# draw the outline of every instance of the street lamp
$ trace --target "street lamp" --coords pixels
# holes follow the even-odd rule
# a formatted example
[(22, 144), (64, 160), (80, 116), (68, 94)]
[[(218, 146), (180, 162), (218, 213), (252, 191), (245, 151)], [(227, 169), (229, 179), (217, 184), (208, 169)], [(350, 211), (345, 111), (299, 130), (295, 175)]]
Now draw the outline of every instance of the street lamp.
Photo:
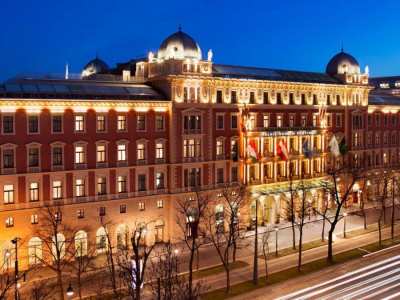
[(70, 282), (68, 287), (66, 291), (66, 295), (69, 297), (72, 297), (74, 294), (73, 288), (72, 287), (71, 282)]
[(16, 237), (10, 242), (15, 246), (15, 283), (14, 298), (15, 300), (19, 300), (19, 296), (18, 287), (19, 289), (18, 278), (19, 274), (18, 267), (18, 243), (20, 240), (20, 238)]
[(346, 213), (347, 212), (343, 213), (344, 218), (343, 225), (343, 237), (346, 238), (346, 218), (348, 214)]
[(277, 227), (275, 227), (275, 241), (276, 239), (275, 248), (276, 248), (275, 251), (275, 255), (278, 256), (278, 234), (279, 228)]

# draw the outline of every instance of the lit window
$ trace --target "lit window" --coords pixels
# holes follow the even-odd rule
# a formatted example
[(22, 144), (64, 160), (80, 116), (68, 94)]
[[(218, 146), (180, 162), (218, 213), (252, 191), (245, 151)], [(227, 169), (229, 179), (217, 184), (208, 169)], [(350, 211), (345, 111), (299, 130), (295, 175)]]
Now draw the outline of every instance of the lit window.
[(98, 132), (102, 132), (106, 131), (106, 119), (105, 115), (97, 115), (96, 120), (96, 129)]
[(156, 159), (164, 159), (164, 144), (160, 142), (158, 143), (156, 143)]
[(156, 188), (159, 189), (164, 189), (164, 173), (160, 172), (157, 172), (156, 175)]
[(140, 143), (138, 144), (137, 145), (137, 160), (144, 160), (145, 158), (145, 147), (144, 143)]
[(269, 114), (265, 114), (264, 116), (263, 114), (263, 126), (264, 128), (268, 128), (270, 125), (269, 118)]
[(97, 145), (96, 154), (96, 158), (98, 163), (104, 163), (106, 160), (106, 146), (104, 145)]
[(118, 151), (117, 155), (118, 157), (117, 156), (118, 161), (126, 161), (127, 159), (127, 157), (126, 152), (127, 154), (126, 144), (119, 144), (117, 147)]
[(145, 131), (146, 129), (146, 119), (145, 115), (141, 114), (140, 113), (137, 117), (137, 130), (140, 131)]
[(4, 203), (7, 204), (14, 203), (14, 186), (11, 184), (5, 184), (3, 188), (3, 193)]
[(7, 217), (5, 223), (5, 224), (7, 228), (15, 226), (14, 225), (14, 221), (13, 217)]
[(32, 214), (31, 217), (31, 224), (38, 224), (38, 215), (36, 214)]
[(30, 201), (38, 201), (39, 199), (39, 186), (38, 182), (31, 182), (29, 186), (29, 193)]
[(283, 126), (283, 119), (282, 115), (277, 115), (277, 127), (279, 128)]
[(216, 143), (216, 155), (219, 156), (223, 155), (224, 153), (224, 145), (223, 140), (217, 140)]
[(82, 146), (75, 146), (75, 162), (76, 164), (80, 164), (85, 163), (85, 154), (84, 147)]
[(117, 120), (117, 130), (120, 131), (125, 131), (127, 128), (127, 120), (125, 115), (118, 115)]
[(380, 83), (379, 87), (380, 85), (380, 88), (385, 88), (385, 89), (390, 87), (389, 84), (390, 83)]
[(97, 194), (100, 195), (105, 195), (107, 193), (106, 182), (106, 177), (98, 177), (97, 180)]
[(117, 192), (120, 193), (126, 193), (127, 191), (127, 177), (125, 176), (118, 176), (117, 179)]
[(52, 187), (53, 195), (53, 199), (61, 199), (62, 197), (62, 182), (58, 180), (54, 181), (53, 182)]
[(159, 200), (157, 200), (157, 208), (163, 208), (164, 204), (163, 200), (161, 199)]
[(84, 123), (84, 116), (82, 115), (76, 115), (75, 118), (75, 132), (83, 132), (85, 130)]
[(84, 179), (76, 179), (75, 183), (76, 193), (76, 197), (83, 197), (85, 194), (85, 183)]
[(144, 202), (140, 202), (138, 203), (139, 209), (140, 211), (144, 211), (145, 209), (145, 203)]
[(85, 213), (84, 209), (78, 209), (77, 212), (77, 218), (79, 219), (83, 219), (85, 215)]

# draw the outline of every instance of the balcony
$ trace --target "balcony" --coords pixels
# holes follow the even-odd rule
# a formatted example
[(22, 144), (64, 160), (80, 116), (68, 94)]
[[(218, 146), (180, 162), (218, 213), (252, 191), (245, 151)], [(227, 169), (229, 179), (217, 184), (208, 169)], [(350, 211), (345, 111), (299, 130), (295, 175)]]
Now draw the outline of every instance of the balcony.
[(320, 133), (321, 128), (320, 127), (312, 126), (309, 126), (305, 127), (267, 127), (269, 128), (261, 127), (257, 127), (253, 129), (248, 130), (248, 132), (253, 133), (265, 133), (266, 136), (277, 136), (298, 135), (314, 135)]

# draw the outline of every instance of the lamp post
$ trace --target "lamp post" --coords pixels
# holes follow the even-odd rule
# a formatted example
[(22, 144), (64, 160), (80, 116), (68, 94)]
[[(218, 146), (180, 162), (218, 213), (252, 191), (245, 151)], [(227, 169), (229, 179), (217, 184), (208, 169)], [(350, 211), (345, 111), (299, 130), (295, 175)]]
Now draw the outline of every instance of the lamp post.
[(345, 213), (347, 212), (343, 213), (344, 218), (343, 225), (343, 237), (346, 238), (346, 221), (347, 213)]
[(309, 199), (307, 200), (308, 204), (308, 209), (309, 213), (308, 214), (308, 219), (310, 223), (311, 217), (311, 209), (312, 211), (311, 206), (312, 208), (311, 202), (313, 202)]
[(253, 273), (253, 282), (256, 286), (258, 283), (258, 199), (259, 195), (258, 194), (254, 194), (255, 198), (255, 228), (254, 247), (254, 254)]
[(18, 280), (19, 275), (18, 264), (18, 243), (20, 240), (20, 238), (16, 237), (10, 242), (14, 245), (15, 249), (15, 262), (14, 260), (15, 266), (15, 281), (14, 298), (15, 300), (19, 300), (19, 296), (18, 287), (19, 289)]
[(73, 288), (72, 287), (71, 282), (70, 282), (68, 287), (66, 291), (66, 294), (68, 298), (71, 298), (74, 294)]
[(275, 255), (278, 256), (278, 234), (279, 228), (277, 227), (275, 227), (275, 241), (276, 239), (275, 248)]

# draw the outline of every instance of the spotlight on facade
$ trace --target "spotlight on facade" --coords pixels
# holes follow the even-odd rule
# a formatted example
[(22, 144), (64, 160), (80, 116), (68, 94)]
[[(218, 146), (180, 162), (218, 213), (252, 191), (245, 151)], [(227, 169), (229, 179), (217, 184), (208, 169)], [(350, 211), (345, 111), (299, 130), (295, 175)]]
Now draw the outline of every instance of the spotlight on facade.
[(75, 294), (74, 293), (71, 283), (69, 283), (69, 285), (66, 291), (66, 295), (69, 297), (71, 297)]

